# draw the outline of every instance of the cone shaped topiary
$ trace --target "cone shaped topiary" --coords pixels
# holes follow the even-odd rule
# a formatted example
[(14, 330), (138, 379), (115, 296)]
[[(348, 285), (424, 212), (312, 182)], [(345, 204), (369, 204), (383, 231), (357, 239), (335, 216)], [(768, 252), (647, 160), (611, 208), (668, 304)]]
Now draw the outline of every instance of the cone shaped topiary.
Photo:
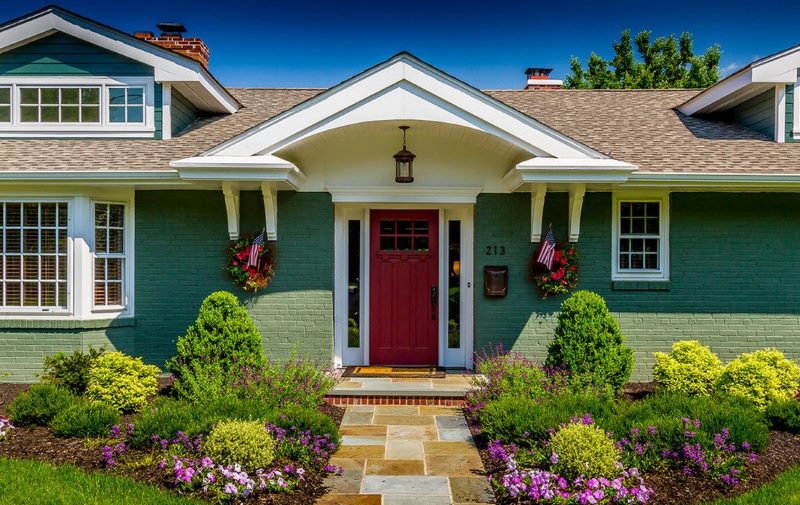
[(590, 384), (597, 388), (609, 387), (618, 393), (631, 376), (634, 362), (632, 350), (623, 344), (623, 338), (618, 323), (610, 313), (604, 300), (600, 295), (589, 291), (577, 291), (562, 303), (553, 339), (548, 349), (547, 365), (568, 367), (573, 380), (582, 384)]
[(174, 390), (178, 396), (194, 401), (203, 401), (221, 396), (228, 392), (231, 386), (242, 373), (263, 366), (266, 362), (261, 336), (249, 316), (246, 310), (239, 302), (236, 296), (229, 292), (220, 291), (211, 294), (202, 303), (197, 320), (177, 342), (177, 355), (167, 362), (167, 366), (175, 377)]

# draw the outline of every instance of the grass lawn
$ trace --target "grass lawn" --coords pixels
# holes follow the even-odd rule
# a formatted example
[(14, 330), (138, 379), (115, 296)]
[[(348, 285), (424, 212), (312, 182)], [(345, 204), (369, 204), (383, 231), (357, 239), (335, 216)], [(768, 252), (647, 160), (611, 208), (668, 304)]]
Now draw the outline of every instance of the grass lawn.
[(795, 467), (770, 484), (732, 499), (715, 502), (711, 505), (800, 505), (800, 467)]
[(56, 467), (40, 462), (0, 458), (0, 504), (55, 504), (74, 505), (107, 504), (111, 505), (136, 504), (183, 505), (204, 503), (173, 495), (123, 477), (96, 473), (91, 474), (71, 466), (60, 466)]

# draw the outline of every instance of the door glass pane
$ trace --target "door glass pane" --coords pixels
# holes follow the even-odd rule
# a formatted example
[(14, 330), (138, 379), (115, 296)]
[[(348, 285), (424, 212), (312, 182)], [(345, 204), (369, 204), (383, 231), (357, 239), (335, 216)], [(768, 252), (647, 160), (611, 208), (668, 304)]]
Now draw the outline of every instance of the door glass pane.
[(360, 273), (361, 229), (361, 222), (356, 220), (350, 220), (348, 223), (348, 323), (347, 346), (350, 348), (360, 348)]
[(448, 270), (449, 274), (448, 293), (448, 348), (460, 348), (461, 337), (460, 320), (460, 275), (461, 271), (460, 258), (461, 221), (448, 221)]

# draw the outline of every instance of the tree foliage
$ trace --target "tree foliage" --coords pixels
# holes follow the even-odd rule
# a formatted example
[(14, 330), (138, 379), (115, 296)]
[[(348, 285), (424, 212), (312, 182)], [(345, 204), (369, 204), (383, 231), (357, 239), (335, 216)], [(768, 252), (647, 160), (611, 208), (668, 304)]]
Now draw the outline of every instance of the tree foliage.
[(719, 78), (720, 47), (716, 44), (708, 48), (701, 54), (695, 54), (693, 47), (693, 39), (691, 33), (683, 32), (678, 39), (673, 35), (657, 37), (653, 40), (651, 31), (642, 31), (632, 38), (629, 30), (624, 30), (619, 39), (613, 43), (614, 57), (608, 61), (592, 51), (585, 69), (577, 57), (572, 57), (570, 61), (571, 74), (565, 79), (565, 87), (573, 89), (626, 89), (665, 88), (703, 88), (714, 84)]

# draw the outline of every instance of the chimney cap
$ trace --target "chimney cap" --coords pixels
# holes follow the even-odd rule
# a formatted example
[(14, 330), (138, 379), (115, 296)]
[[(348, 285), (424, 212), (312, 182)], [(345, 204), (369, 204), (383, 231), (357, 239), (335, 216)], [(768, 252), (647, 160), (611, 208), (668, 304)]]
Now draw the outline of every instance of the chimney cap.
[(181, 35), (187, 31), (185, 25), (181, 23), (161, 22), (156, 24), (157, 28), (162, 31), (161, 35)]
[(549, 76), (553, 69), (545, 67), (530, 67), (525, 70), (525, 74), (531, 76), (529, 75)]

